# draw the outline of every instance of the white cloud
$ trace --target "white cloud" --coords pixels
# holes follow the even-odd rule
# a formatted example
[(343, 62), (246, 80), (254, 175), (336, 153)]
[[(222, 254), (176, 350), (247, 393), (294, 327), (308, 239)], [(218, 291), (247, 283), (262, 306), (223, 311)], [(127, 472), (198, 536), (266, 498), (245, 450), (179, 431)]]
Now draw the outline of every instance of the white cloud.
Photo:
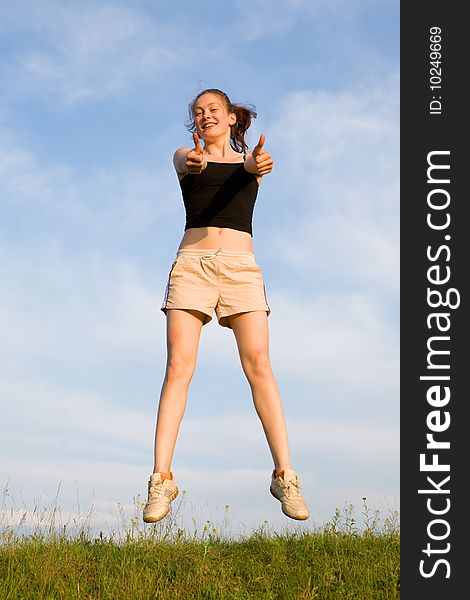
[(358, 293), (319, 293), (310, 299), (294, 293), (283, 293), (271, 293), (272, 303), (279, 316), (271, 322), (272, 347), (279, 368), (301, 377), (303, 381), (313, 383), (318, 377), (323, 381), (342, 381), (345, 385), (366, 390), (380, 383), (386, 387), (390, 386), (396, 377), (398, 361), (398, 328), (386, 321), (387, 316), (378, 302), (370, 295)]
[[(77, 243), (86, 241), (90, 249), (90, 239), (95, 239), (92, 248), (100, 247), (105, 242), (114, 244), (134, 236), (140, 236), (143, 230), (150, 231), (171, 214), (183, 211), (170, 164), (164, 164), (155, 169), (133, 165), (123, 168), (97, 167), (83, 174), (73, 166), (57, 161), (52, 163), (45, 161), (32, 150), (20, 134), (3, 127), (0, 148), (0, 192), (2, 199), (1, 209), (5, 220), (10, 219), (18, 229), (14, 232), (18, 237), (26, 227), (30, 227), (29, 244), (35, 244), (40, 237), (41, 244), (70, 242)], [(154, 240), (155, 246), (163, 245), (160, 235)]]
[(136, 82), (144, 82), (155, 78), (168, 69), (176, 67), (180, 61), (180, 55), (175, 50), (174, 40), (179, 37), (178, 26), (164, 27), (131, 8), (115, 2), (95, 3), (86, 2), (72, 5), (50, 0), (39, 3), (24, 2), (15, 4), (15, 10), (4, 10), (4, 18), (17, 29), (26, 29), (32, 42), (16, 54), (14, 78), (21, 88), (31, 94), (62, 99), (65, 104), (73, 105), (92, 99), (114, 96), (128, 92)]
[(316, 293), (318, 289), (368, 289), (396, 298), (399, 280), (399, 165), (398, 80), (396, 75), (384, 81), (371, 83), (350, 91), (330, 92), (297, 92), (288, 94), (277, 109), (279, 117), (267, 133), (275, 160), (275, 170), (262, 191), (256, 216), (269, 224), (261, 232), (261, 245), (270, 249), (270, 255), (296, 274), (298, 280), (310, 282), (310, 289)]
[(244, 0), (235, 0), (235, 7), (238, 13), (235, 28), (239, 37), (249, 41), (282, 35), (294, 28), (300, 22), (309, 22), (312, 29), (312, 36), (323, 27), (325, 23), (332, 14), (338, 19), (338, 14), (346, 18), (371, 4), (391, 4), (397, 0), (251, 0), (249, 11)]
[[(3, 126), (1, 130), (0, 155), (0, 188), (2, 199), (2, 207), (5, 211), (8, 206), (24, 202), (28, 204), (42, 204), (44, 198), (50, 200), (56, 192), (56, 200), (64, 191), (64, 187), (70, 186), (71, 169), (63, 165), (45, 168), (40, 165), (36, 157), (27, 146), (19, 141), (19, 136)], [(71, 201), (72, 191), (68, 188), (65, 195)]]
[(48, 360), (69, 368), (95, 364), (112, 364), (126, 356), (134, 362), (138, 356), (142, 363), (151, 363), (163, 352), (164, 318), (159, 311), (163, 289), (163, 276), (161, 283), (162, 291), (142, 280), (142, 276), (131, 262), (111, 261), (100, 256), (89, 257), (89, 261), (66, 260), (53, 253), (43, 253), (38, 263), (28, 256), (13, 257), (8, 269), (3, 269), (3, 296), (0, 306), (0, 317), (2, 324), (3, 358), (19, 372), (29, 361)]

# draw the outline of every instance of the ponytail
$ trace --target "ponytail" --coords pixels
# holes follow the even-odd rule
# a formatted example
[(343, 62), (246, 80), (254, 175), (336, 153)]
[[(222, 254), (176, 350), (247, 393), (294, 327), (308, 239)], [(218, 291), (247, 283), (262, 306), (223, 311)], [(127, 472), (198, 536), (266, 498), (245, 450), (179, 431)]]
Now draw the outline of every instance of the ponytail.
[(245, 139), (245, 134), (250, 126), (253, 118), (256, 118), (257, 114), (254, 107), (250, 108), (246, 106), (238, 104), (233, 104), (230, 111), (235, 113), (237, 120), (235, 124), (231, 126), (231, 145), (236, 151), (246, 153), (247, 145)]

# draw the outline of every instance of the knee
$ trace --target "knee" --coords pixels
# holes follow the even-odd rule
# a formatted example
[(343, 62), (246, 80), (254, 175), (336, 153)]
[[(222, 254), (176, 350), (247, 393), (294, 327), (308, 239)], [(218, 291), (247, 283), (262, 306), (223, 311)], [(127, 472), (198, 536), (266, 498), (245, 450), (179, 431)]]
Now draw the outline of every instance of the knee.
[(193, 374), (195, 365), (191, 364), (191, 362), (178, 357), (172, 357), (167, 360), (166, 372), (165, 377), (166, 381), (171, 382), (178, 382), (182, 383), (189, 382)]
[(251, 353), (243, 358), (242, 362), (244, 370), (248, 378), (250, 379), (254, 378), (267, 377), (272, 375), (271, 365), (268, 352), (265, 350), (259, 350)]

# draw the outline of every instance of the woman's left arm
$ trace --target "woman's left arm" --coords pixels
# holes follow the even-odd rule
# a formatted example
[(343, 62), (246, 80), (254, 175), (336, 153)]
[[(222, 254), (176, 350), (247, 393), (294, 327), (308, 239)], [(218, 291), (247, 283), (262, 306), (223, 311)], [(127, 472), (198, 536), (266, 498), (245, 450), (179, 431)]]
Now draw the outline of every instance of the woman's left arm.
[(258, 144), (254, 148), (252, 152), (248, 154), (244, 164), (245, 168), (247, 171), (256, 175), (262, 176), (271, 172), (273, 165), (273, 160), (271, 155), (263, 149), (265, 138), (264, 134), (261, 134)]

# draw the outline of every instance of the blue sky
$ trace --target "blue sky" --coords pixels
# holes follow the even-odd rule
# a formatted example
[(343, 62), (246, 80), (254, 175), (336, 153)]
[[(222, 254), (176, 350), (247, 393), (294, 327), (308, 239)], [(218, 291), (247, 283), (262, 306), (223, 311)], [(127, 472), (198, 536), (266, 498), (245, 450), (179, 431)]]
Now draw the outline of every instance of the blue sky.
[[(171, 159), (176, 148), (192, 143), (184, 124), (188, 102), (203, 87), (223, 88), (235, 102), (253, 103), (259, 113), (247, 137), (251, 147), (263, 132), (276, 167), (263, 181), (254, 212), (254, 252), (262, 269), (272, 313), (269, 318), (272, 365), (283, 397), (293, 461), (312, 512), (307, 528), (323, 523), (349, 502), (360, 510), (362, 496), (385, 514), (398, 507), (399, 485), (399, 3), (395, 0), (311, 0), (235, 2), (72, 2), (20, 0), (0, 6), (0, 249), (1, 397), (0, 478), (16, 507), (51, 503), (60, 484), (59, 501), (65, 516), (93, 503), (97, 528), (112, 525), (118, 503), (131, 512), (135, 496), (144, 496), (151, 469), (155, 416), (165, 363), (165, 317), (159, 310), (170, 266), (183, 233), (184, 209)], [(219, 327), (215, 320), (203, 329), (197, 366), (173, 461), (173, 470), (187, 501), (182, 513), (186, 522), (214, 520), (229, 503), (232, 532), (254, 528), (266, 521), (274, 528), (284, 528), (288, 522), (269, 493), (271, 457), (241, 369), (232, 332)]]

